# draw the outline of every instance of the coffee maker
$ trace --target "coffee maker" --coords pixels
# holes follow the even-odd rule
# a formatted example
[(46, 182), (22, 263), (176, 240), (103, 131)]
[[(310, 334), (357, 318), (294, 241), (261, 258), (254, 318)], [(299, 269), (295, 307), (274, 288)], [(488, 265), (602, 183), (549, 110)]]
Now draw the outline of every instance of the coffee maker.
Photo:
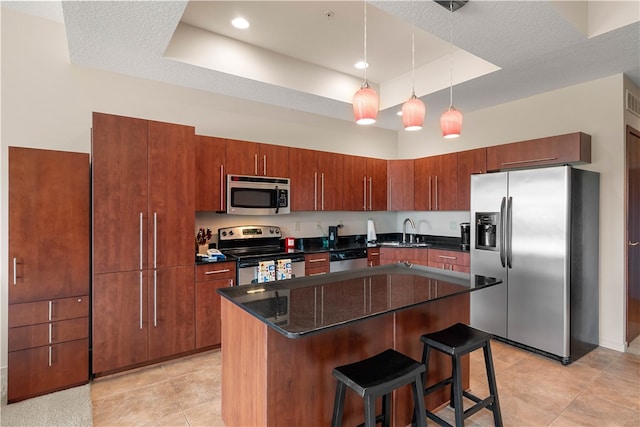
[(461, 245), (462, 249), (466, 251), (470, 250), (470, 223), (466, 222), (468, 223), (462, 223), (460, 224), (461, 234)]

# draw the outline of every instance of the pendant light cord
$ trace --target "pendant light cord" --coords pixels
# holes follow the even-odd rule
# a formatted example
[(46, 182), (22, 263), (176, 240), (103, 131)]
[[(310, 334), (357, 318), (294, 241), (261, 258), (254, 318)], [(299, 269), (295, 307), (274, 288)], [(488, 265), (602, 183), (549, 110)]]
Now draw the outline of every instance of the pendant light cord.
[(415, 96), (415, 24), (412, 28), (412, 97)]
[(367, 70), (368, 66), (367, 57), (367, 4), (366, 0), (364, 0), (364, 55), (364, 75), (365, 79), (364, 80), (365, 84), (368, 84), (367, 79)]
[(450, 53), (449, 51), (450, 60), (450, 109), (453, 105), (452, 101), (453, 97), (453, 76), (452, 78), (453, 70), (453, 14), (453, 3), (454, 2), (450, 1)]

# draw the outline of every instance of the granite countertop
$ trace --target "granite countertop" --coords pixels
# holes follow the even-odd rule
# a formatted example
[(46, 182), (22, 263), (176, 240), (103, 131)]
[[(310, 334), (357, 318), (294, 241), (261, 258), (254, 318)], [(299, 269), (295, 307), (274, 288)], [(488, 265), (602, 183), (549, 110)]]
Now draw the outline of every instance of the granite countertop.
[(409, 308), (447, 297), (466, 293), (501, 283), (498, 279), (402, 263), (334, 273), (328, 275), (310, 276), (261, 284), (240, 286), (218, 289), (218, 293), (256, 318), (289, 338), (299, 338), (355, 322)]

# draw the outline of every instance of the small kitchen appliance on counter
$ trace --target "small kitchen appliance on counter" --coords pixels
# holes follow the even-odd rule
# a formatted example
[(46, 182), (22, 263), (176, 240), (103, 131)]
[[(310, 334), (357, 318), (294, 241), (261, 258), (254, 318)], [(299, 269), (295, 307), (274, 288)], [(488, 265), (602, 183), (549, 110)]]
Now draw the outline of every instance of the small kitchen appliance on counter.
[(468, 223), (462, 223), (460, 224), (461, 232), (461, 245), (463, 250), (468, 251), (470, 248), (470, 223), (466, 222)]
[(230, 260), (236, 259), (237, 285), (244, 285), (296, 277), (303, 277), (305, 273), (305, 260), (303, 252), (296, 250), (288, 250), (283, 248), (280, 241), (282, 236), (281, 229), (276, 226), (252, 225), (250, 226), (239, 226), (222, 228), (218, 229), (218, 249)]

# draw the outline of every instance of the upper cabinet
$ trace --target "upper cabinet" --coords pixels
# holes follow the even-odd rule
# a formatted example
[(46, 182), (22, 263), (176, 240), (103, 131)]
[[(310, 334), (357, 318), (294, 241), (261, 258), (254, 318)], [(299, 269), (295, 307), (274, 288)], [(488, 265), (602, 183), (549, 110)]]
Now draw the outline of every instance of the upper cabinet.
[(391, 211), (409, 211), (414, 210), (414, 165), (415, 163), (413, 159), (408, 159), (404, 160), (389, 160), (387, 163), (387, 195), (388, 205), (387, 209)]
[(343, 155), (344, 177), (344, 184), (345, 190), (343, 196), (343, 210), (358, 211), (369, 211), (386, 210), (387, 198), (386, 179), (387, 181), (386, 160), (356, 156), (348, 155)]
[(479, 174), (486, 173), (486, 147), (477, 149), (458, 152), (457, 166), (458, 170), (457, 175), (457, 197), (456, 202), (457, 206), (457, 210), (470, 210), (470, 178), (472, 174)]
[(226, 139), (204, 136), (196, 136), (195, 149), (195, 211), (223, 211), (226, 209), (225, 204), (225, 191), (226, 187), (225, 176), (225, 163)]
[(283, 146), (228, 139), (226, 143), (226, 158), (225, 163), (228, 174), (265, 176), (284, 177), (289, 177), (289, 167), (288, 148)]
[(456, 210), (457, 186), (457, 153), (421, 158), (415, 160), (414, 179), (414, 209), (418, 211), (437, 211)]
[(495, 146), (487, 147), (487, 171), (493, 171), (518, 168), (527, 168), (560, 164), (591, 163), (591, 136), (580, 132), (574, 133), (542, 138)]
[(291, 211), (331, 211), (342, 210), (343, 172), (343, 156), (339, 154), (306, 149), (288, 148), (289, 168), (291, 199)]

